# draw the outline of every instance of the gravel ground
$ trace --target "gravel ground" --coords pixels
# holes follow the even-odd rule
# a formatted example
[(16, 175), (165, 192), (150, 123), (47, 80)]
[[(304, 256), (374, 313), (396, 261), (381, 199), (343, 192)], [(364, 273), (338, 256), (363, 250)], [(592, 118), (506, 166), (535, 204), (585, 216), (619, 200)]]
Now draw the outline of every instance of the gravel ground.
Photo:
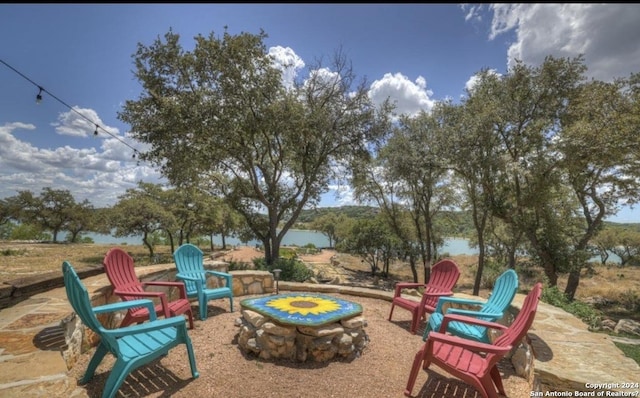
[[(118, 393), (118, 397), (229, 397), (233, 398), (274, 397), (318, 398), (337, 397), (402, 397), (414, 355), (423, 343), (421, 339), (422, 329), (415, 336), (408, 332), (410, 317), (408, 311), (395, 310), (393, 322), (388, 321), (389, 302), (379, 300), (336, 294), (339, 298), (360, 303), (364, 309), (363, 315), (367, 320), (366, 332), (370, 340), (362, 355), (349, 361), (339, 360), (323, 363), (301, 363), (283, 360), (262, 360), (252, 355), (244, 355), (235, 342), (239, 328), (234, 323), (240, 316), (238, 299), (235, 313), (229, 313), (228, 300), (217, 300), (209, 303), (209, 318), (205, 321), (196, 320), (195, 329), (189, 332), (194, 348), (200, 378), (192, 379), (184, 346), (175, 347), (167, 356), (137, 370), (128, 377)], [(413, 393), (415, 397), (481, 397), (475, 389), (448, 375), (434, 365), (430, 369), (419, 374)], [(529, 397), (531, 389), (527, 381), (513, 374), (513, 368), (508, 360), (502, 360), (500, 368), (509, 398)], [(113, 362), (112, 356), (107, 356), (90, 382), (83, 386), (90, 397), (99, 397)], [(80, 379), (95, 348), (84, 354), (70, 373)]]

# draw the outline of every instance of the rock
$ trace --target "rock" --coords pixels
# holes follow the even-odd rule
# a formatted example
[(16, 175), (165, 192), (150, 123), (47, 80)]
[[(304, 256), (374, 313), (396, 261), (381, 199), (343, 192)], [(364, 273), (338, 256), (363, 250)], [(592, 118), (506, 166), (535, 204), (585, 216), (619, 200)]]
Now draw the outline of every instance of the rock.
[(622, 319), (615, 325), (614, 332), (618, 334), (624, 333), (636, 336), (640, 336), (640, 323), (630, 319)]
[(604, 319), (601, 324), (601, 328), (604, 330), (611, 331), (613, 331), (616, 326), (616, 322), (614, 320), (608, 319)]
[(598, 296), (592, 296), (584, 299), (581, 301), (589, 305), (591, 305), (597, 307), (606, 307), (611, 305), (614, 304), (614, 301), (604, 297)]

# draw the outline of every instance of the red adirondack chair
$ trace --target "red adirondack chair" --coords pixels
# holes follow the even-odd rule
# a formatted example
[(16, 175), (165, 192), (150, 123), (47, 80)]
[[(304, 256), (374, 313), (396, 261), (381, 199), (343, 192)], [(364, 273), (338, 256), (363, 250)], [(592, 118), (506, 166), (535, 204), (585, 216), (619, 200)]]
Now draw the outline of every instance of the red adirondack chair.
[[(121, 248), (113, 248), (108, 251), (103, 260), (104, 269), (116, 295), (124, 301), (136, 300), (145, 298), (150, 299), (156, 298), (161, 302), (155, 306), (156, 315), (162, 315), (166, 318), (183, 314), (188, 316), (190, 329), (194, 328), (191, 304), (186, 294), (186, 288), (182, 282), (157, 281), (141, 282), (134, 271), (134, 262), (132, 257)], [(149, 319), (149, 310), (144, 307), (135, 307), (128, 310), (122, 322), (121, 327), (127, 326), (133, 323), (141, 323)], [(144, 291), (147, 286), (174, 287), (179, 290), (179, 298), (169, 302), (166, 293), (159, 291)]]
[[(395, 305), (408, 310), (412, 313), (412, 322), (410, 328), (410, 333), (415, 334), (420, 321), (425, 319), (425, 314), (434, 312), (436, 308), (439, 297), (453, 295), (453, 288), (459, 279), (460, 271), (456, 263), (448, 259), (440, 261), (433, 265), (428, 283), (426, 284), (407, 282), (400, 282), (395, 285), (395, 290), (389, 315), (389, 321), (391, 321)], [(420, 301), (412, 300), (401, 295), (403, 289), (412, 288), (414, 289), (422, 287), (425, 289)]]
[[(409, 397), (414, 386), (420, 366), (425, 370), (433, 363), (451, 374), (476, 388), (484, 398), (498, 398), (498, 393), (506, 395), (497, 365), (498, 361), (506, 355), (526, 334), (533, 323), (542, 289), (542, 283), (537, 283), (525, 298), (522, 308), (510, 326), (506, 327), (500, 324), (481, 320), (477, 318), (451, 314), (445, 315), (439, 332), (431, 331), (426, 341), (420, 350), (416, 353), (404, 394)], [(451, 335), (445, 334), (448, 323), (454, 321), (464, 322), (502, 330), (502, 334), (491, 344), (478, 342)]]

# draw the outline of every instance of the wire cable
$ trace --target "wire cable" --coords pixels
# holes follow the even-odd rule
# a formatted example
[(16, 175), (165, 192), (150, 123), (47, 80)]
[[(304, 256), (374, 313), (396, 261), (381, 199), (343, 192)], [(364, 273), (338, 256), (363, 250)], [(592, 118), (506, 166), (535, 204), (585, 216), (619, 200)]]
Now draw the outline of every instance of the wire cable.
[(93, 135), (98, 135), (98, 130), (102, 130), (107, 134), (120, 142), (134, 151), (133, 157), (135, 158), (138, 150), (119, 137), (113, 134), (87, 117), (77, 110), (69, 105), (58, 97), (52, 93), (12, 66), (0, 58), (0, 62), (4, 65), (32, 84), (39, 89), (37, 96), (37, 102), (42, 101), (42, 93), (45, 93), (90, 123), (95, 125), (96, 128)]

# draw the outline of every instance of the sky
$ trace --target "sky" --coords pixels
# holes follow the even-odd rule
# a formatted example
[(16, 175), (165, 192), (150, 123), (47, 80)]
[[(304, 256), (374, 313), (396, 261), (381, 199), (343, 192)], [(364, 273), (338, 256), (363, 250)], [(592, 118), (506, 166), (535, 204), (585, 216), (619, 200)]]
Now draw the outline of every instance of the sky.
[[(112, 207), (127, 188), (136, 188), (138, 181), (165, 183), (156, 169), (133, 156), (145, 147), (129, 137), (129, 126), (117, 119), (125, 101), (139, 99), (140, 85), (134, 75), (133, 57), (139, 43), (147, 46), (170, 30), (180, 35), (183, 47), (192, 50), (195, 36), (223, 35), (226, 26), (230, 34), (266, 32), (265, 45), (277, 59), (295, 66), (288, 71), (304, 76), (306, 68), (319, 59), (328, 60), (338, 49), (346, 55), (358, 77), (367, 81), (372, 100), (377, 104), (390, 95), (400, 113), (414, 114), (422, 110), (429, 111), (436, 102), (448, 99), (458, 102), (476, 73), (488, 68), (504, 75), (517, 58), (530, 66), (540, 65), (546, 56), (575, 57), (583, 53), (589, 77), (607, 81), (640, 71), (640, 6), (633, 4), (384, 4), (378, 5), (292, 4), (0, 4), (0, 198), (11, 197), (26, 189), (38, 195), (44, 187), (69, 191), (78, 202), (87, 199), (96, 207)], [(349, 189), (334, 187), (324, 196), (320, 206), (354, 205)], [(640, 223), (640, 207), (626, 207), (608, 221)], [(44, 89), (41, 103), (35, 103), (40, 86)]]

